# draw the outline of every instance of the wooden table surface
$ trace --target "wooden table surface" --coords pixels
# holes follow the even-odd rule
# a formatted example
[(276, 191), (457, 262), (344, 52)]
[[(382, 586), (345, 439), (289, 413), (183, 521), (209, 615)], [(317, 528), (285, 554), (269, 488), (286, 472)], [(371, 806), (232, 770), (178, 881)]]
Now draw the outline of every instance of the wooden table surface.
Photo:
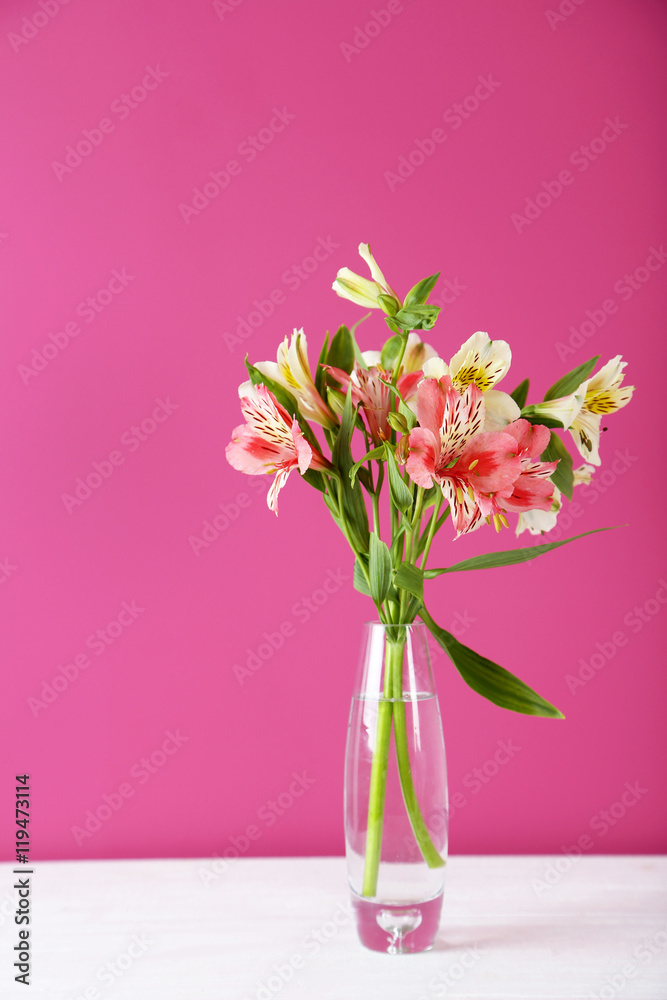
[(572, 862), (562, 856), (454, 856), (449, 861), (442, 922), (435, 950), (421, 955), (392, 956), (368, 952), (358, 944), (349, 906), (344, 860), (337, 858), (36, 862), (31, 880), (31, 984), (28, 990), (13, 981), (13, 946), (18, 943), (13, 866), (1, 864), (0, 917), (0, 996), (69, 1000), (255, 1000), (435, 1000), (440, 997), (491, 1000), (559, 998), (667, 1000), (667, 858), (649, 856), (585, 856)]

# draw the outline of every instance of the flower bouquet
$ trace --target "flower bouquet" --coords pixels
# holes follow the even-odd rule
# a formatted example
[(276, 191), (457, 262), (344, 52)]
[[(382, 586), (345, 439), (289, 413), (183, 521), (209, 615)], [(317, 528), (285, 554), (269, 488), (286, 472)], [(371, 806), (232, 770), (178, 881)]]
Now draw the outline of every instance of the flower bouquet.
[[(574, 539), (497, 551), (440, 568), (428, 565), (435, 536), (450, 517), (456, 538), (488, 525), (501, 532), (517, 514), (516, 533), (542, 534), (554, 527), (563, 502), (578, 483), (589, 482), (599, 462), (601, 417), (628, 404), (634, 387), (622, 385), (624, 363), (618, 355), (593, 374), (598, 356), (559, 377), (540, 401), (528, 405), (529, 379), (523, 380), (510, 394), (496, 388), (511, 367), (510, 345), (477, 331), (446, 362), (420, 335), (434, 328), (440, 308), (428, 302), (439, 274), (418, 282), (402, 300), (388, 283), (365, 243), (358, 249), (370, 271), (370, 279), (341, 268), (333, 285), (334, 291), (364, 308), (381, 310), (390, 333), (380, 350), (361, 352), (353, 329), (341, 325), (331, 340), (327, 332), (315, 367), (310, 364), (305, 333), (297, 330), (278, 347), (276, 362), (245, 363), (250, 377), (238, 390), (245, 423), (235, 428), (225, 454), (233, 467), (245, 473), (275, 475), (266, 500), (276, 514), (279, 494), (294, 470), (319, 493), (354, 554), (354, 587), (373, 601), (379, 621), (368, 626), (361, 673), (351, 714), (346, 767), (346, 840), (351, 887), (362, 943), (378, 950), (400, 952), (431, 947), (439, 921), (446, 850), (447, 801), (441, 724), (431, 674), (426, 636), (429, 632), (471, 688), (500, 707), (528, 714), (562, 719), (560, 711), (507, 670), (461, 643), (433, 619), (424, 598), (425, 582), (441, 574), (510, 565), (531, 560)], [(584, 462), (575, 470), (572, 455), (558, 431), (567, 431)]]

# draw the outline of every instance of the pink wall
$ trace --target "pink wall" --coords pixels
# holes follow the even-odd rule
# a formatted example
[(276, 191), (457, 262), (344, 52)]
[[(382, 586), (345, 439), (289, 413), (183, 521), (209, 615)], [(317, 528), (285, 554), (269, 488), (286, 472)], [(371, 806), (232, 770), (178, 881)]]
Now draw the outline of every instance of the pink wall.
[[(440, 657), (437, 672), (455, 801), (451, 844), (455, 852), (557, 852), (587, 834), (599, 853), (664, 850), (664, 630), (667, 570), (658, 530), (664, 522), (662, 467), (654, 457), (663, 417), (653, 400), (664, 391), (664, 268), (644, 269), (653, 247), (665, 264), (665, 8), (658, 0), (473, 3), (392, 0), (390, 23), (358, 33), (387, 2), (179, 2), (7, 0), (2, 4), (0, 269), (4, 315), (0, 606), (4, 668), (0, 748), (6, 797), (16, 772), (32, 773), (35, 858), (219, 855), (252, 823), (260, 833), (248, 852), (268, 855), (342, 852), (342, 765), (349, 699), (367, 601), (351, 589), (351, 559), (317, 495), (294, 478), (282, 494), (279, 520), (268, 512), (258, 487), (225, 464), (224, 447), (239, 416), (235, 394), (246, 348), (252, 360), (271, 358), (283, 334), (302, 324), (312, 341), (360, 313), (329, 290), (338, 267), (357, 267), (356, 244), (367, 239), (399, 291), (439, 267), (451, 290), (432, 340), (447, 358), (475, 329), (512, 342), (514, 383), (530, 373), (538, 392), (591, 354), (624, 354), (637, 392), (631, 406), (608, 422), (599, 485), (583, 490), (568, 534), (604, 525), (626, 524), (527, 565), (434, 582), (430, 602), (442, 624), (465, 622), (464, 641), (515, 671), (566, 712), (562, 723), (507, 714), (476, 697)], [(439, 538), (442, 562), (514, 543), (484, 530), (451, 546), (447, 529)], [(511, 218), (566, 168), (574, 180), (530, 225)], [(287, 623), (288, 638), (242, 686), (232, 670)], [(447, 136), (407, 178), (395, 181), (398, 165), (437, 127)], [(99, 488), (69, 511), (62, 497), (113, 453)], [(212, 200), (190, 213), (194, 192), (234, 160), (239, 166)], [(230, 525), (196, 555), (190, 541), (223, 508)], [(296, 772), (308, 787), (279, 816), (268, 803), (289, 790)], [(610, 120), (618, 123), (613, 142), (588, 160), (583, 152)], [(83, 839), (72, 833), (109, 797), (101, 828)], [(600, 328), (574, 333), (610, 298), (617, 307)], [(275, 295), (245, 343), (233, 343), (238, 327)], [(593, 658), (599, 669), (573, 693), (566, 680)], [(384, 324), (375, 317), (360, 334), (365, 348), (384, 336)], [(11, 850), (9, 812), (0, 808), (2, 856)], [(59, 167), (89, 129), (90, 153)], [(510, 740), (513, 757), (474, 776)], [(116, 619), (112, 644), (101, 645), (94, 633)], [(69, 675), (49, 705), (34, 702)], [(314, 611), (327, 577), (332, 592)], [(247, 137), (262, 136), (253, 156)]]

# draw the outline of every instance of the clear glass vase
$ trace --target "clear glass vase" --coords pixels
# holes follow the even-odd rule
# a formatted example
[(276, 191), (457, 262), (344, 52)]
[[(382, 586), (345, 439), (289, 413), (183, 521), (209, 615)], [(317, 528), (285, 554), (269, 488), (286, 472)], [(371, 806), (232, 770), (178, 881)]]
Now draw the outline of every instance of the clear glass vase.
[(427, 629), (424, 624), (390, 625), (366, 624), (360, 665), (350, 713), (345, 766), (345, 822), (348, 875), (359, 937), (364, 947), (393, 954), (425, 951), (433, 947), (440, 920), (447, 850), (448, 810), (445, 751), (440, 713), (431, 670)]

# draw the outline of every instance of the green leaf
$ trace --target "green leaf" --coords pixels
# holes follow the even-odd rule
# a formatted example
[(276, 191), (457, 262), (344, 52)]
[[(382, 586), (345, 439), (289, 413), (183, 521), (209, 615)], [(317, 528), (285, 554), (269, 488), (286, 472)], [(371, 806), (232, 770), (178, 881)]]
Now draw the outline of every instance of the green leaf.
[(600, 356), (596, 356), (566, 374), (548, 389), (544, 397), (544, 402), (554, 399), (569, 395), (577, 389), (581, 383), (589, 377), (593, 370)]
[(439, 627), (423, 607), (420, 614), (433, 636), (450, 658), (466, 683), (478, 693), (500, 707), (523, 714), (554, 718), (564, 718), (561, 712), (513, 674), (459, 642), (452, 634)]
[(530, 561), (545, 553), (591, 534), (614, 529), (615, 525), (605, 528), (594, 529), (561, 541), (535, 545), (527, 547), (486, 554), (470, 558), (447, 568), (427, 569), (424, 574), (426, 579), (434, 578), (445, 573), (463, 571), (501, 567)]
[(270, 377), (262, 373), (248, 361), (248, 356), (246, 355), (245, 362), (251, 381), (253, 385), (263, 384), (273, 394), (280, 405), (293, 417), (297, 419), (301, 430), (310, 445), (317, 451), (321, 451), (320, 445), (308, 423), (299, 411), (298, 404), (294, 396), (282, 386)]
[(392, 541), (390, 552), (392, 560), (392, 565), (400, 564), (403, 560), (403, 543), (406, 532), (405, 527), (401, 526), (395, 535)]
[(389, 316), (385, 316), (385, 320), (386, 324), (391, 331), (396, 334), (401, 334), (401, 327), (397, 324), (393, 318)]
[(358, 550), (362, 552), (368, 552), (369, 538), (368, 517), (362, 492), (358, 482), (353, 487), (348, 474), (354, 463), (350, 448), (351, 439), (354, 429), (356, 413), (352, 403), (351, 386), (349, 386), (341, 419), (341, 426), (333, 446), (332, 457), (333, 464), (340, 473), (340, 486), (342, 501), (342, 515)]
[(379, 459), (384, 457), (384, 446), (379, 446), (372, 449), (358, 461), (353, 464), (349, 472), (349, 477), (352, 484), (354, 486), (357, 474), (367, 461), (375, 459)]
[(326, 494), (326, 482), (322, 473), (309, 468), (302, 476), (303, 480), (321, 492)]
[(329, 338), (329, 333), (327, 330), (318, 361), (315, 379), (315, 384), (317, 392), (324, 398), (323, 393), (326, 373), (322, 367), (327, 361)]
[(574, 488), (573, 469), (573, 461), (572, 456), (559, 435), (552, 430), (549, 443), (541, 456), (541, 460), (547, 462), (559, 461), (555, 471), (551, 476), (551, 480), (571, 502)]
[(408, 562), (405, 562), (400, 565), (395, 574), (394, 579), (395, 586), (405, 590), (420, 601), (423, 601), (423, 570)]
[(429, 330), (433, 328), (438, 317), (441, 307), (426, 304), (424, 305), (417, 305), (401, 309), (393, 318), (394, 322), (399, 325), (401, 329), (405, 331), (416, 330)]
[(367, 580), (365, 575), (359, 558), (357, 556), (354, 566), (353, 585), (356, 590), (366, 596), (370, 597), (371, 595)]
[(349, 374), (353, 370), (355, 358), (354, 340), (347, 326), (343, 325), (338, 329), (331, 342), (327, 358), (327, 364), (342, 370)]
[(392, 567), (389, 549), (373, 530), (370, 534), (369, 563), (370, 591), (374, 603), (379, 607), (385, 600), (390, 588)]
[(510, 393), (511, 398), (516, 402), (521, 410), (526, 404), (530, 381), (527, 377)]
[(378, 380), (390, 390), (398, 399), (398, 411), (405, 419), (409, 430), (413, 429), (417, 422), (417, 417), (404, 401), (402, 396), (399, 390), (392, 382), (377, 376)]
[(380, 362), (383, 368), (387, 371), (391, 371), (395, 362), (399, 355), (402, 343), (404, 339), (400, 334), (395, 334), (386, 341), (382, 349)]
[(405, 513), (411, 511), (413, 500), (412, 493), (406, 485), (402, 478), (398, 469), (394, 453), (389, 443), (385, 442), (384, 446), (387, 463), (389, 482), (391, 495), (394, 503), (398, 509)]
[(439, 277), (439, 272), (418, 282), (407, 294), (404, 303), (405, 307), (410, 306), (425, 304)]

